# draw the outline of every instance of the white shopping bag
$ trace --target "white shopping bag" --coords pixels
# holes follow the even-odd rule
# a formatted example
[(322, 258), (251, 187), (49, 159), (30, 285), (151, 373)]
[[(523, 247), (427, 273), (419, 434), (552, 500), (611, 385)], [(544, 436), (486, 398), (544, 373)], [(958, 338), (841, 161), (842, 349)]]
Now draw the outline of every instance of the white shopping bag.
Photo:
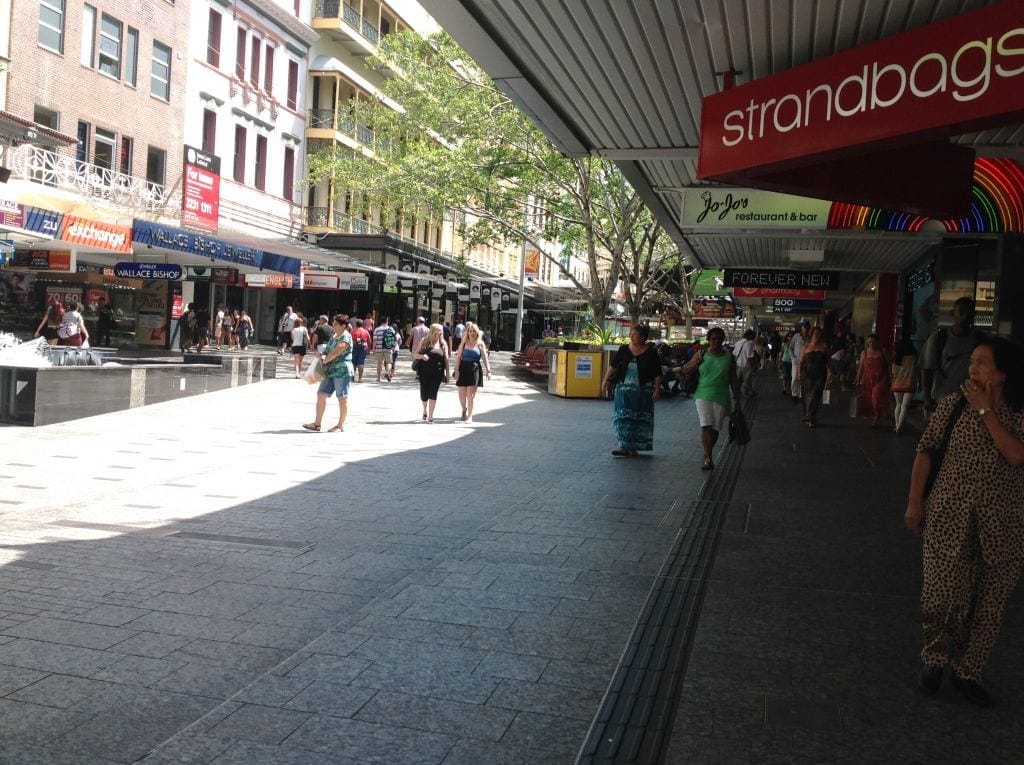
[(831, 402), (831, 392), (829, 388), (825, 388), (822, 394), (821, 403), (824, 405), (829, 405)]

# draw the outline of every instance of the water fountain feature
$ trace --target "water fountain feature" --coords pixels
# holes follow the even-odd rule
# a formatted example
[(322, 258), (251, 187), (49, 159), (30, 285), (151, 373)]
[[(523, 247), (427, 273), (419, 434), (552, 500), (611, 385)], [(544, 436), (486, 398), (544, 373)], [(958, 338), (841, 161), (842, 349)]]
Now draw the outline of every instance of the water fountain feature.
[(276, 356), (265, 352), (248, 352), (224, 354), (168, 354), (163, 357), (121, 357), (112, 349), (88, 349), (48, 346), (43, 339), (22, 342), (12, 335), (0, 333), (0, 422), (29, 425), (44, 425), (116, 411), (271, 379), (275, 376)]

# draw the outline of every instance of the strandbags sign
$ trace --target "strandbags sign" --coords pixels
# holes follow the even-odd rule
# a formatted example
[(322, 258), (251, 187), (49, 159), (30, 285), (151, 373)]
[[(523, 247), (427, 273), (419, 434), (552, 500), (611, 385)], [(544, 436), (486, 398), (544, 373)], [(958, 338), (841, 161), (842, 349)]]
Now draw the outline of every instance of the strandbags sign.
[(130, 278), (150, 280), (166, 280), (179, 281), (182, 276), (182, 267), (175, 264), (120, 262), (115, 265), (115, 275), (120, 278)]
[(890, 141), (923, 134), (941, 138), (1015, 121), (1024, 109), (1020, 94), (1024, 84), (1024, 2), (1003, 2), (847, 51), (708, 96), (703, 100), (699, 157), (699, 177), (712, 178), (881, 141)]
[(136, 219), (133, 228), (133, 238), (136, 243), (181, 252), (215, 260), (222, 260), (246, 266), (297, 275), (301, 273), (301, 263), (299, 259), (266, 252), (255, 248), (227, 242), (218, 238), (198, 234), (181, 229)]

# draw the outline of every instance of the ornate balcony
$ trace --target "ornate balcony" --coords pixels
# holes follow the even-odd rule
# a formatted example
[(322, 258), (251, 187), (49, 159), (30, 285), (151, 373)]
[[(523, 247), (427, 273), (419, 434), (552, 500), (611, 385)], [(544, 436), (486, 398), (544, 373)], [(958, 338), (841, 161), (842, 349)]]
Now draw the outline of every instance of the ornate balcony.
[(180, 193), (173, 193), (166, 187), (141, 178), (124, 174), (34, 146), (26, 144), (9, 150), (8, 164), (13, 178), (32, 182), (53, 188), (72, 192), (119, 207), (134, 211), (155, 213), (168, 209), (180, 208)]

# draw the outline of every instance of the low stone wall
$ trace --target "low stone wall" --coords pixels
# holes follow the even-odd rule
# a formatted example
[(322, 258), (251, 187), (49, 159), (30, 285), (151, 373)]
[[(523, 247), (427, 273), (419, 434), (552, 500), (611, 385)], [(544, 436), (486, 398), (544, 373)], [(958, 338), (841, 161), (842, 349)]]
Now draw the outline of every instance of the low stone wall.
[(211, 354), (186, 354), (183, 360), (162, 361), (147, 359), (114, 358), (121, 366), (96, 366), (35, 368), (0, 366), (0, 422), (27, 425), (45, 425), (117, 411), (258, 382), (275, 378), (276, 355), (234, 353), (222, 356)]

